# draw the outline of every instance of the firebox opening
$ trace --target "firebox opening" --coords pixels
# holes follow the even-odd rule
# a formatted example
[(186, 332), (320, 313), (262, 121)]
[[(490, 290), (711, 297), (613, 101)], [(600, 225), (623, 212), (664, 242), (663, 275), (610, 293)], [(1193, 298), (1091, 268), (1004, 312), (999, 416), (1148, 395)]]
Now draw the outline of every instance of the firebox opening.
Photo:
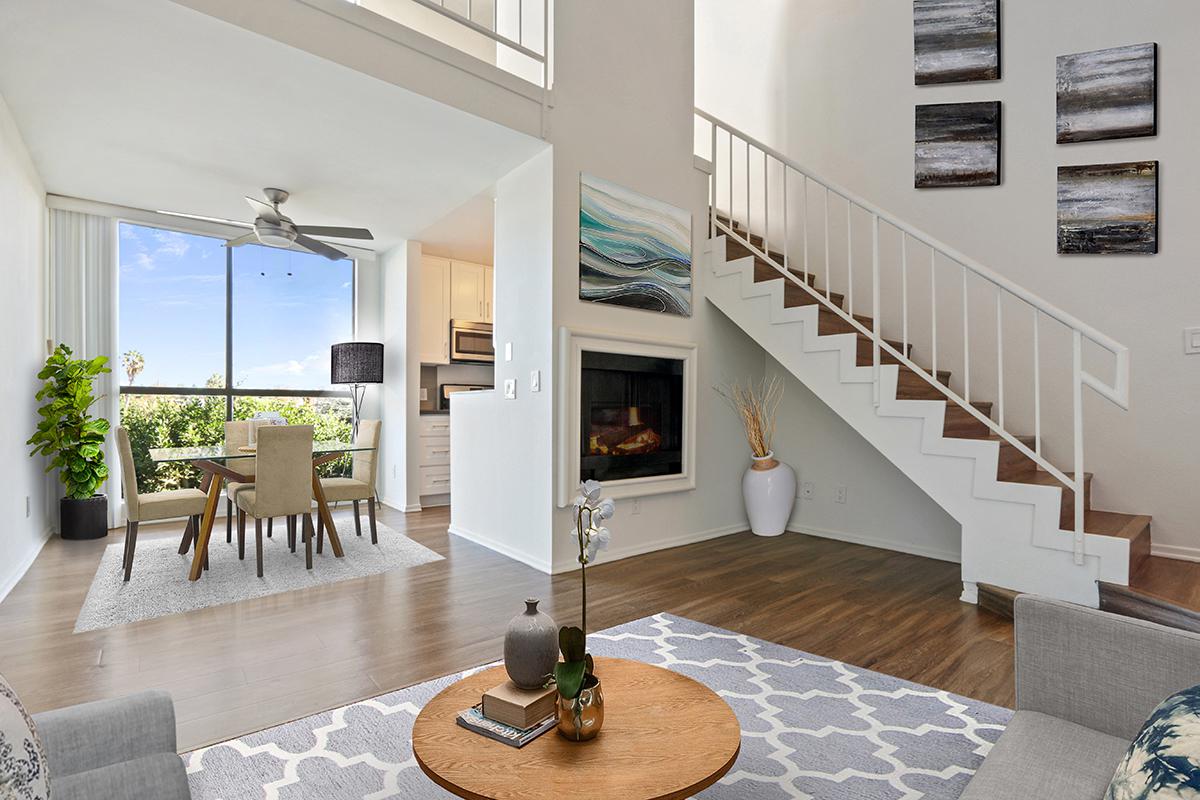
[(682, 474), (683, 380), (684, 361), (677, 359), (587, 351), (581, 353), (581, 479), (612, 480)]

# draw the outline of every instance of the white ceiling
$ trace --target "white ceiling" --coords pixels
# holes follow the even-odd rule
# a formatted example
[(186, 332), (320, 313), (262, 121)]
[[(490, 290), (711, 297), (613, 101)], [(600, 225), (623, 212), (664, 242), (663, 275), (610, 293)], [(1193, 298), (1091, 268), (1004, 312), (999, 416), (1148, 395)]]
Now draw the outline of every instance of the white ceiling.
[(0, 85), (48, 192), (152, 210), (162, 209), (249, 221), (252, 217), (242, 195), (260, 196), (261, 187), (276, 186), (293, 192), (285, 211), (300, 224), (365, 226), (373, 230), (378, 251), (417, 234), (486, 191), (496, 180), (546, 146), (537, 140), (164, 0), (40, 0), (0, 3)]
[(494, 189), (490, 188), (471, 199), (413, 237), (422, 242), (422, 252), (434, 255), (489, 265), (493, 264), (494, 242)]

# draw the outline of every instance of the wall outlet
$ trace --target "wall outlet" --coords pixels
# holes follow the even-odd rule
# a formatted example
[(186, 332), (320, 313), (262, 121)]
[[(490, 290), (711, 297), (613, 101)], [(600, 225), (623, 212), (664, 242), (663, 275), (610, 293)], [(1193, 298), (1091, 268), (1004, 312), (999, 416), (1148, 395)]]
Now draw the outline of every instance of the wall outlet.
[(530, 372), (530, 392), (540, 392), (541, 388), (540, 379), (540, 370), (535, 369)]
[(1194, 355), (1200, 355), (1200, 327), (1193, 327), (1184, 329), (1185, 347), (1185, 354)]
[(807, 500), (813, 500), (815, 497), (815, 484), (812, 482), (804, 482), (801, 484), (800, 495), (801, 498)]
[(847, 502), (847, 486), (837, 486), (835, 489), (835, 503), (844, 504)]
[(428, 402), (428, 387), (420, 387), (420, 402)]
[(636, 497), (632, 499), (632, 515), (641, 515), (641, 498)]
[(511, 378), (509, 379), (505, 379), (504, 384), (504, 395), (505, 399), (516, 399), (516, 379)]
[(513, 357), (513, 347), (512, 342), (506, 342), (504, 346), (504, 355), (505, 361), (511, 361)]

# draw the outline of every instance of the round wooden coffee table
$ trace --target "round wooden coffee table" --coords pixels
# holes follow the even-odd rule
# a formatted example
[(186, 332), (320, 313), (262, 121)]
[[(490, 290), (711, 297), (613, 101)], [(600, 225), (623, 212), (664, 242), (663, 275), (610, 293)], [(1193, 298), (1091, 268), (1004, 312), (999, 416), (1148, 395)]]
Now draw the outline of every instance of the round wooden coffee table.
[(482, 693), (507, 679), (502, 666), (476, 673), (443, 690), (424, 707), (414, 723), (412, 738), (416, 761), (429, 778), (455, 795), (473, 800), (533, 800), (570, 797), (608, 797), (614, 800), (671, 800), (687, 798), (718, 781), (732, 766), (740, 750), (741, 730), (732, 709), (710, 689), (685, 676), (660, 667), (624, 659), (596, 658), (596, 674), (601, 680), (605, 703), (605, 720), (599, 736), (589, 742), (571, 742), (551, 730), (519, 750), (456, 725), (457, 714), (481, 700)]

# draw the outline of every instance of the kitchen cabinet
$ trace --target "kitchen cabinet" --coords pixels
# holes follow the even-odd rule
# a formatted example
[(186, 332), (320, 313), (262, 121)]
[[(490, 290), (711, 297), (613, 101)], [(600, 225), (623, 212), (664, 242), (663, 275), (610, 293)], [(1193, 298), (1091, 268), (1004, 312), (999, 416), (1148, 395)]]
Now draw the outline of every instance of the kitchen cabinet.
[(428, 496), (449, 494), (450, 488), (450, 422), (448, 414), (421, 415), (419, 434), (420, 458), (419, 462), (420, 494), (423, 498)]
[(430, 364), (448, 364), (450, 359), (449, 322), (451, 318), (452, 280), (452, 266), (449, 259), (423, 255), (421, 264), (420, 301), (418, 312), (420, 362)]
[(492, 322), (493, 269), (489, 266), (456, 260), (451, 262), (450, 271), (451, 294), (450, 307), (450, 319), (474, 322)]

